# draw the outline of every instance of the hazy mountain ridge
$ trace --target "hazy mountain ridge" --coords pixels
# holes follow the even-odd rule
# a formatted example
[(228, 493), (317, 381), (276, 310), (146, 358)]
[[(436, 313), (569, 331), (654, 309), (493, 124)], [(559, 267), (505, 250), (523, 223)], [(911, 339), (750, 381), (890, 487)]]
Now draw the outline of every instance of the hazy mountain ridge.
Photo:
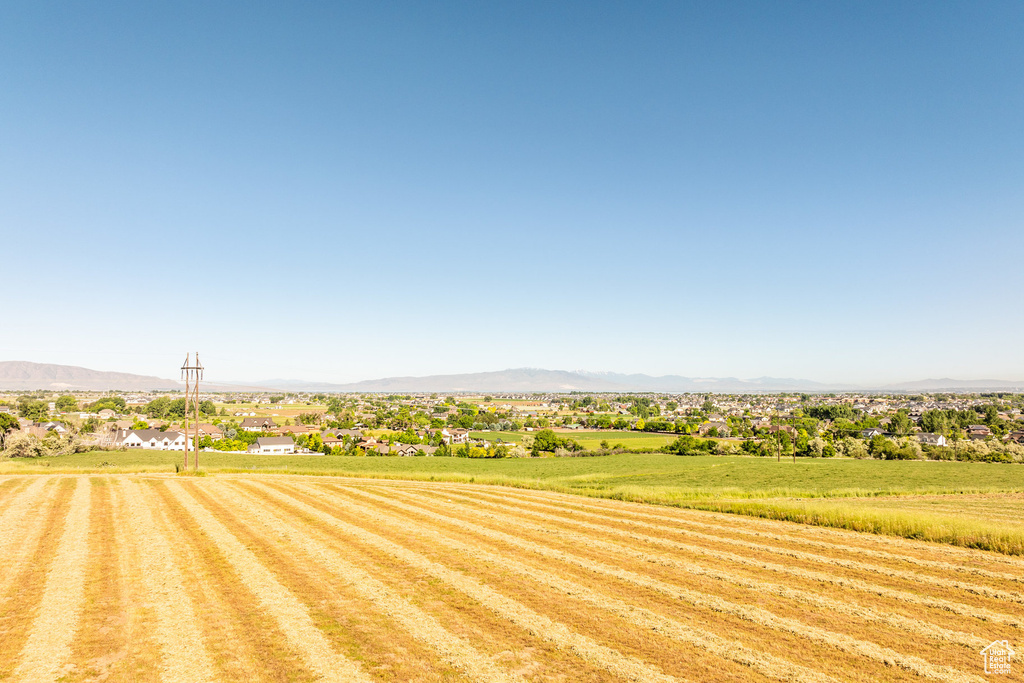
[(100, 371), (74, 366), (35, 363), (26, 361), (0, 361), (0, 390), (68, 390), (101, 391), (114, 389), (142, 391), (168, 389), (181, 389), (183, 385), (176, 381), (157, 377), (118, 372)]
[[(931, 379), (900, 383), (877, 387), (839, 383), (822, 383), (803, 379), (762, 377), (747, 379), (734, 378), (688, 377), (677, 375), (656, 376), (603, 372), (550, 370), (534, 368), (517, 368), (489, 372), (380, 378), (352, 383), (332, 383), (290, 379), (276, 379), (257, 382), (203, 383), (206, 391), (288, 391), (400, 393), (448, 392), (510, 393), (573, 392), (738, 393), (859, 391), (904, 392), (1024, 391), (1024, 381)], [(19, 361), (0, 361), (0, 391), (18, 391), (40, 389), (56, 391), (65, 390), (103, 391), (108, 390), (148, 391), (183, 389), (182, 383), (174, 380), (128, 373), (98, 371), (80, 367)]]
[(1024, 390), (1024, 383), (1002, 380), (968, 380), (932, 379), (881, 386), (859, 385), (847, 383), (825, 383), (793, 378), (777, 378), (764, 376), (750, 379), (734, 378), (688, 377), (676, 375), (656, 376), (604, 372), (548, 370), (533, 368), (519, 368), (499, 371), (414, 377), (391, 377), (344, 384), (305, 382), (301, 380), (270, 380), (254, 383), (280, 390), (299, 390), (333, 392), (401, 393), (444, 392), (518, 393), (583, 391), (594, 392), (715, 393), (807, 392), (812, 393), (855, 391), (894, 392)]

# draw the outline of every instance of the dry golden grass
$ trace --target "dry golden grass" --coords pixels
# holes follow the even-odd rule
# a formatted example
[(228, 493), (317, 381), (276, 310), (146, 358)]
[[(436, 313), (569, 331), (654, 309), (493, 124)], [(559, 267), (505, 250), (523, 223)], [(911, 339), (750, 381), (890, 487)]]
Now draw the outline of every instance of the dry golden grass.
[(999, 638), (1019, 647), (1024, 626), (1024, 560), (981, 551), (766, 520), (574, 497), (545, 491), (507, 490), (464, 484), (231, 475), (187, 479), (149, 475), (11, 477), (0, 482), (0, 680), (123, 681), (741, 681), (983, 681), (979, 649)]

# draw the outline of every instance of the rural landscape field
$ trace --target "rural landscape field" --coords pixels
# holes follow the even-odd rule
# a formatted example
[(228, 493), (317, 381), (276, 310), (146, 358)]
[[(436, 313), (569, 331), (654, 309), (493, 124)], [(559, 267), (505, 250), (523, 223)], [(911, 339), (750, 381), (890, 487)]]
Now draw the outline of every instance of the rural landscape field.
[(1019, 643), (1024, 620), (1024, 558), (995, 553), (741, 516), (472, 484), (293, 476), (116, 474), (112, 475), (5, 475), (0, 482), (0, 680), (86, 680), (591, 681), (794, 681), (983, 680), (980, 650), (996, 639)]

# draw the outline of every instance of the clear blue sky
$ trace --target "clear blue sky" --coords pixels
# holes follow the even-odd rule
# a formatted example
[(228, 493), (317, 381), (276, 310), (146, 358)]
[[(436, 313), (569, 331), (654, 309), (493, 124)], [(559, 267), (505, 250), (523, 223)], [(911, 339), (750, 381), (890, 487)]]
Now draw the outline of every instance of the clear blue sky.
[(0, 4), (0, 216), (5, 312), (0, 334), (0, 357), (172, 376), (186, 350), (200, 350), (214, 380), (292, 377), (333, 381), (527, 366), (702, 376), (769, 376), (870, 383), (938, 377), (1024, 379), (1024, 2), (499, 2), (56, 3), (35, 0)]

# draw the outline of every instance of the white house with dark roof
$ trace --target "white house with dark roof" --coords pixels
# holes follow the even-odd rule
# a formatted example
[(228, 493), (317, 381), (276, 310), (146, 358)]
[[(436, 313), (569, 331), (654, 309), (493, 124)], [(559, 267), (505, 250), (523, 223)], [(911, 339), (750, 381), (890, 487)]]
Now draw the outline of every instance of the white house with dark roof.
[(943, 447), (947, 446), (947, 441), (944, 435), (932, 433), (918, 433), (917, 438), (920, 443), (926, 445), (942, 446)]
[(266, 454), (293, 454), (295, 451), (295, 443), (291, 437), (286, 436), (284, 437), (260, 437), (256, 439), (256, 442), (248, 447), (247, 452), (251, 453)]
[(136, 448), (158, 450), (185, 450), (186, 439), (183, 433), (172, 431), (163, 432), (156, 429), (139, 429), (137, 430), (119, 430), (114, 440), (114, 445), (130, 448)]

